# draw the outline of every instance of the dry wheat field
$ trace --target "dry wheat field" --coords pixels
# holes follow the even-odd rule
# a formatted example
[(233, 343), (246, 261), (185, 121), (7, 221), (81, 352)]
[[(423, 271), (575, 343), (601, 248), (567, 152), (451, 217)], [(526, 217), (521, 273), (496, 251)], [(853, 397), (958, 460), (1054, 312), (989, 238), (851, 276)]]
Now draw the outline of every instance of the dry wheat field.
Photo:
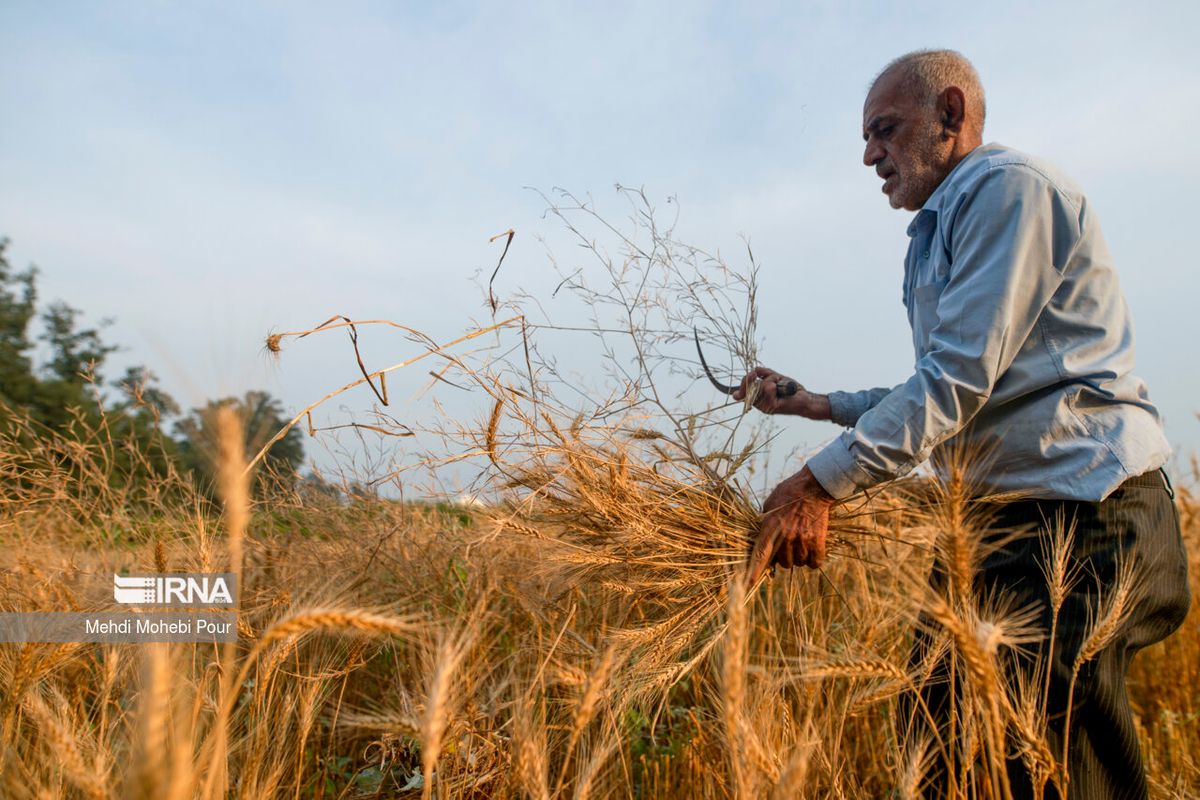
[[(580, 322), (602, 363), (585, 392), (546, 344), (557, 330), (516, 300), (498, 302), (488, 287), (490, 321), (445, 344), (401, 328), (412, 355), (385, 369), (362, 367), (362, 380), (385, 399), (387, 377), (431, 365), (436, 378), (486, 398), (475, 417), (445, 417), (395, 430), (392, 416), (370, 423), (380, 434), (427, 442), (389, 476), (394, 483), (471, 466), (472, 504), (345, 488), (335, 493), (283, 487), (263, 477), (231, 414), (222, 419), (220, 484), (211, 498), (176, 476), (122, 490), (111, 473), (136, 460), (104, 426), (67, 437), (10, 419), (0, 434), (0, 611), (92, 610), (73, 588), (129, 571), (234, 571), (241, 577), (237, 644), (0, 644), (0, 796), (15, 798), (621, 798), (915, 798), (934, 765), (945, 766), (961, 798), (1007, 797), (1005, 758), (1023, 758), (1049, 792), (1065, 781), (1058, 754), (1044, 741), (1039, 682), (1010, 668), (1012, 653), (1039, 641), (1023, 610), (977, 600), (970, 589), (984, 519), (961, 466), (942, 483), (920, 475), (844, 503), (831, 522), (831, 554), (821, 571), (782, 572), (747, 587), (743, 567), (756, 524), (770, 436), (740, 404), (700, 403), (667, 387), (694, 376), (692, 326), (744, 363), (755, 363), (754, 273), (677, 243), (635, 192), (629, 227), (608, 226), (586, 204), (558, 201), (553, 209), (594, 258), (592, 282), (564, 268), (564, 285), (596, 313)], [(1155, 790), (1160, 797), (1200, 796), (1200, 602), (1181, 631), (1136, 657), (1130, 689)], [(912, 700), (931, 662), (910, 663), (909, 651), (919, 625), (956, 667), (962, 688), (951, 725), (929, 735)], [(1130, 583), (1107, 587), (1078, 667), (1100, 646), (1138, 590)], [(305, 336), (397, 330), (393, 322), (336, 318), (315, 329), (271, 335), (267, 346), (282, 357)], [(1192, 559), (1193, 595), (1200, 591), (1200, 507), (1194, 474), (1176, 494)], [(1052, 557), (1051, 587), (1087, 579)], [(949, 581), (935, 591), (926, 576), (935, 555), (949, 565)], [(1044, 536), (1048, 553), (1063, 553), (1071, 529), (1061, 526)], [(589, 223), (614, 238), (611, 250), (595, 241)], [(312, 405), (294, 423), (311, 426)]]

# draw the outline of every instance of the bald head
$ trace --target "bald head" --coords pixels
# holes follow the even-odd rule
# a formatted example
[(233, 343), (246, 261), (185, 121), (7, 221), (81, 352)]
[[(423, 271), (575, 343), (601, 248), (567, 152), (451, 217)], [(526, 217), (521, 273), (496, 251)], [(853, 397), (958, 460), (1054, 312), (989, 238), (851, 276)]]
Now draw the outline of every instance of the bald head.
[(914, 210), (921, 207), (954, 167), (982, 142), (984, 115), (983, 91), (975, 70), (965, 58), (952, 50), (912, 52), (893, 61), (877, 76), (864, 102), (863, 114), (864, 164), (874, 168), (884, 183), (882, 189), (893, 207)]
[(886, 78), (904, 94), (921, 106), (936, 107), (948, 88), (955, 87), (962, 92), (964, 103), (964, 127), (976, 136), (982, 137), (986, 113), (985, 95), (978, 73), (969, 60), (955, 50), (916, 50), (892, 61), (881, 71), (872, 84), (873, 88)]

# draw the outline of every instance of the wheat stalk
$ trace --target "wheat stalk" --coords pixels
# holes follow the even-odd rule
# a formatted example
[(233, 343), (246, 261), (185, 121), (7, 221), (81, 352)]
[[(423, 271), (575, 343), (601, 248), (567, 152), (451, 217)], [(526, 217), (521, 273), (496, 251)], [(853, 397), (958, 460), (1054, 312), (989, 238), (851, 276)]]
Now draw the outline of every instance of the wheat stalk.
[(100, 800), (111, 796), (103, 775), (87, 765), (79, 749), (76, 737), (64, 726), (59, 717), (50, 710), (41, 696), (35, 693), (29, 693), (23, 701), (22, 706), (37, 723), (40, 732), (60, 765), (65, 775), (75, 787), (94, 800)]

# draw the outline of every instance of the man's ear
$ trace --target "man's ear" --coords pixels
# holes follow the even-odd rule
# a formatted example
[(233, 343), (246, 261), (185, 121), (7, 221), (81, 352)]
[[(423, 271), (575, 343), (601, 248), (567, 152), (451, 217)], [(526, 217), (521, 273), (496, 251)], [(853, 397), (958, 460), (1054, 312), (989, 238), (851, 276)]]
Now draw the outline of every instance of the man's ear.
[(939, 98), (939, 107), (940, 121), (946, 135), (957, 135), (961, 133), (965, 118), (965, 99), (963, 91), (953, 85), (944, 90)]

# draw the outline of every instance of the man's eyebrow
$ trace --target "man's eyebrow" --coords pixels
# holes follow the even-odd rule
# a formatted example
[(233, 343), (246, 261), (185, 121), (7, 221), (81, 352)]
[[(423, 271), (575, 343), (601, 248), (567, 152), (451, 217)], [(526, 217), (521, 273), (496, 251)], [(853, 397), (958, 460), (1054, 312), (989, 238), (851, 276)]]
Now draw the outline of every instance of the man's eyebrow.
[(869, 139), (869, 134), (876, 132), (880, 126), (889, 115), (885, 114), (881, 114), (875, 116), (865, 127), (863, 135), (864, 142)]

